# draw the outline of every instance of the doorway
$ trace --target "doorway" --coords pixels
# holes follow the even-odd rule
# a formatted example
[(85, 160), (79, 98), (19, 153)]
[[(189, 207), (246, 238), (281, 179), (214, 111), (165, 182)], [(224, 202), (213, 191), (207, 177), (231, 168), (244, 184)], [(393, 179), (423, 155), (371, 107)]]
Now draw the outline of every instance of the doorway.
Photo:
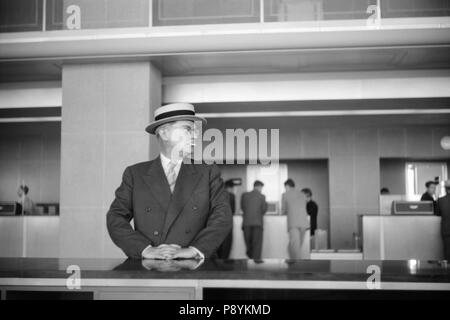
[(448, 179), (447, 164), (446, 162), (407, 162), (405, 166), (406, 174), (406, 192), (407, 196), (419, 199), (421, 195), (425, 190), (425, 185), (427, 181), (434, 181), (438, 183), (436, 192), (436, 196), (439, 197), (445, 193), (445, 189), (443, 187), (443, 182)]

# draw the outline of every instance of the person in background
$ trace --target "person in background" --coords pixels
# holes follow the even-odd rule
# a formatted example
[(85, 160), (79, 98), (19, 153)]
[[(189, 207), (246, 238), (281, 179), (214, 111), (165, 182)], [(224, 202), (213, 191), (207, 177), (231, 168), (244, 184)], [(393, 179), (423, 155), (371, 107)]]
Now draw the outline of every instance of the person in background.
[(18, 202), (20, 205), (22, 213), (20, 214), (25, 215), (31, 215), (33, 214), (35, 210), (35, 206), (33, 201), (32, 201), (28, 195), (29, 191), (29, 190), (28, 186), (24, 185), (20, 185), (17, 191), (17, 193), (19, 198)]
[(285, 189), (285, 193), (282, 194), (282, 214), (287, 216), (287, 224), (289, 236), (289, 243), (288, 248), (290, 259), (302, 259), (301, 250), (305, 233), (309, 226), (305, 205), (305, 202), (302, 198), (300, 193), (295, 188), (295, 184), (292, 179), (288, 179), (284, 184)]
[(443, 241), (444, 251), (444, 256), (445, 260), (450, 261), (450, 180), (445, 180), (444, 187), (446, 192), (446, 196), (439, 198), (437, 202), (437, 215), (441, 216), (441, 233)]
[[(228, 259), (229, 257), (232, 245), (233, 234), (233, 230), (232, 228), (230, 232), (228, 235), (225, 239), (224, 241), (217, 251), (217, 254), (220, 259)], [(227, 180), (225, 183), (225, 189), (228, 194), (230, 203), (231, 210), (233, 216), (235, 213), (236, 206), (235, 199), (235, 184), (234, 186), (233, 180)]]
[(434, 181), (427, 181), (425, 184), (426, 188), (426, 192), (422, 195), (420, 201), (432, 201), (433, 203), (433, 209), (435, 214), (437, 214), (437, 204), (435, 200), (436, 186), (436, 182)]
[(254, 188), (252, 191), (243, 193), (241, 197), (241, 206), (243, 213), (243, 224), (242, 226), (244, 234), (244, 238), (246, 245), (246, 252), (248, 257), (257, 261), (261, 260), (263, 233), (263, 216), (267, 210), (267, 204), (265, 196), (261, 193), (264, 185), (261, 181), (257, 180), (254, 183)]
[(380, 194), (383, 195), (388, 195), (390, 194), (390, 190), (388, 188), (384, 187), (382, 189), (381, 187)]
[(306, 200), (306, 209), (308, 216), (309, 214), (310, 220), (311, 236), (314, 236), (315, 232), (317, 228), (317, 224), (318, 206), (316, 202), (312, 199), (312, 193), (311, 189), (307, 188), (302, 189), (302, 191), (304, 195)]

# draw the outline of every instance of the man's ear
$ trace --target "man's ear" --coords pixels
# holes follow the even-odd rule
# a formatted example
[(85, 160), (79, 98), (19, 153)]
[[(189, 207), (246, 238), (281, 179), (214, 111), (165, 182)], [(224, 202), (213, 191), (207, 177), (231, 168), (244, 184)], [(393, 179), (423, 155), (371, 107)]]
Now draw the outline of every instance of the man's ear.
[(168, 140), (168, 136), (167, 132), (166, 127), (163, 127), (159, 129), (158, 134), (163, 141), (164, 141)]

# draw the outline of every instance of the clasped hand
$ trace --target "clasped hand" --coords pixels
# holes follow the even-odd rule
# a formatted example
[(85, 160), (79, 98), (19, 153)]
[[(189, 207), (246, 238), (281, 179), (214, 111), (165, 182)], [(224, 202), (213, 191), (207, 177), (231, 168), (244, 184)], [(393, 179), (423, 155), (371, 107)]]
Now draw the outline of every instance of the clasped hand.
[(162, 244), (157, 247), (150, 247), (145, 250), (143, 254), (143, 259), (159, 259), (163, 260), (180, 259), (192, 259), (196, 258), (197, 254), (196, 250), (190, 247), (186, 248), (182, 248), (181, 246), (174, 244)]

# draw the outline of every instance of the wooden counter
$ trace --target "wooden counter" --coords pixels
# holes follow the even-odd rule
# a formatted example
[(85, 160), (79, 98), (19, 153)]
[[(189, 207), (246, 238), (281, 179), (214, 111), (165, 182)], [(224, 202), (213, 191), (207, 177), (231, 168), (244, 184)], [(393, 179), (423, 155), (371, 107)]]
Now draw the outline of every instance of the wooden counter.
[(0, 257), (40, 257), (51, 258), (58, 257), (59, 251), (59, 240), (60, 220), (59, 216), (0, 216)]
[(378, 216), (364, 215), (362, 217), (363, 251), (365, 260), (407, 260), (411, 259), (426, 260), (438, 260), (443, 259), (443, 246), (441, 234), (441, 217), (430, 215), (390, 215)]
[[(112, 299), (206, 299), (231, 297), (238, 298), (248, 298), (249, 289), (257, 297), (261, 298), (261, 291), (265, 297), (299, 296), (307, 297), (325, 293), (342, 297), (352, 293), (356, 297), (378, 294), (382, 297), (388, 294), (405, 298), (408, 293), (429, 296), (435, 294), (448, 297), (450, 290), (450, 268), (440, 262), (426, 261), (360, 261), (264, 260), (259, 263), (251, 260), (207, 260), (202, 263), (190, 260), (175, 261), (101, 259), (48, 259), (26, 258), (1, 258), (0, 263), (0, 287), (3, 299), (47, 297), (61, 298)], [(371, 274), (371, 268), (379, 269), (380, 273), (380, 287), (373, 290), (367, 282)], [(67, 270), (71, 266), (80, 269), (80, 288), (76, 288), (76, 274)]]

